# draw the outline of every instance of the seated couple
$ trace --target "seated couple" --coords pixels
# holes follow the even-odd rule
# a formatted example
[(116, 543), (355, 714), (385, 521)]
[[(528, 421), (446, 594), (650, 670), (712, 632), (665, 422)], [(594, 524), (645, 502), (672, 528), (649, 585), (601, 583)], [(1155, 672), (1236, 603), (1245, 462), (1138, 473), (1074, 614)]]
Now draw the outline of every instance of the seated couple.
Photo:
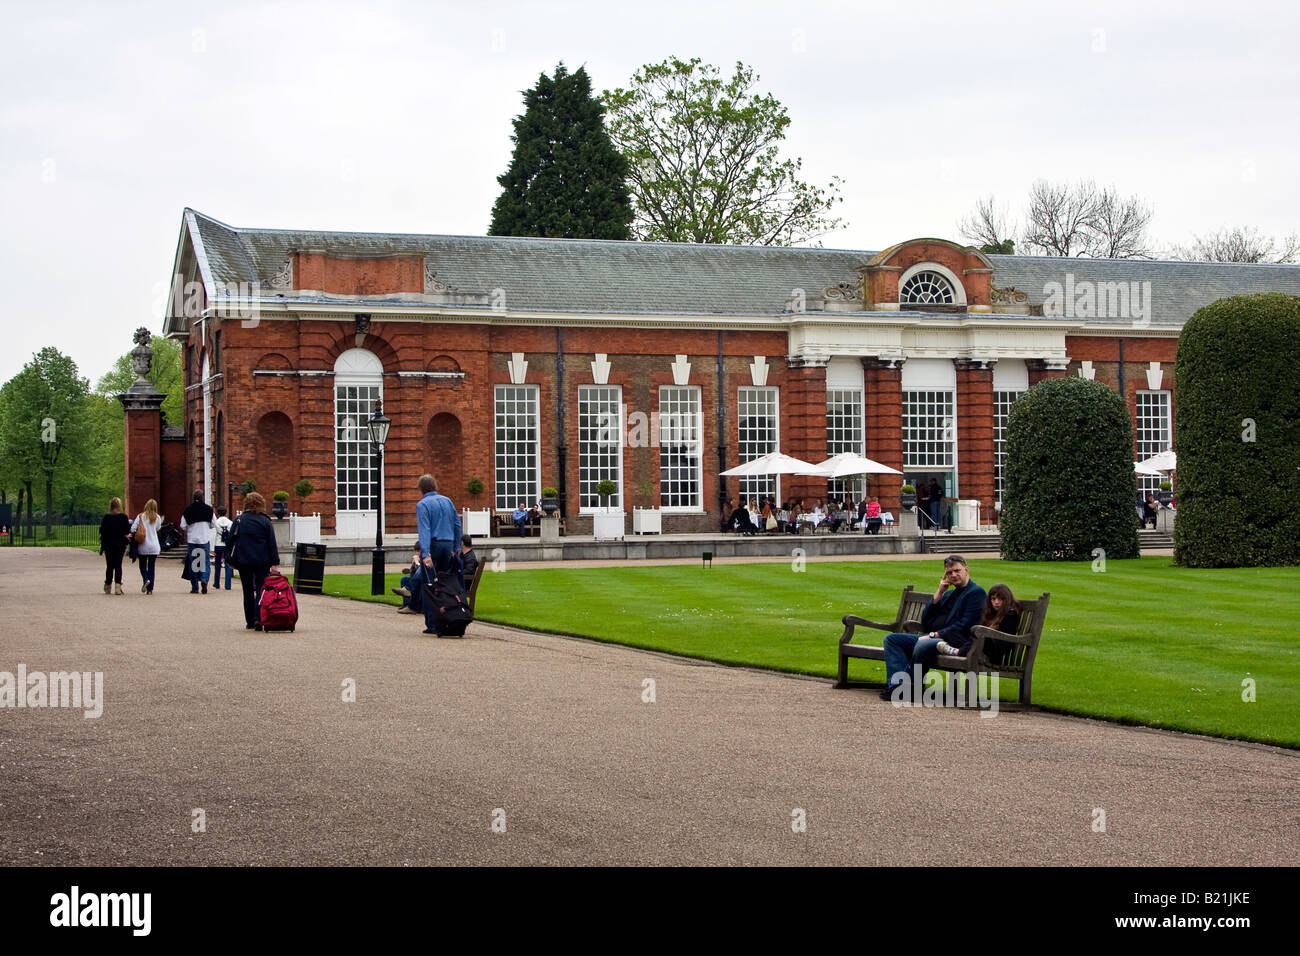
[[(427, 570), (421, 562), (419, 552), (412, 555), (412, 563), (406, 575), (402, 576), (399, 587), (391, 589), (393, 593), (402, 597), (403, 601), (398, 609), (398, 613), (423, 614), (423, 601), (428, 581)], [(473, 550), (471, 537), (465, 534), (461, 540), (460, 559), (462, 588), (467, 588), (467, 580), (472, 580), (478, 565), (478, 558)]]
[[(880, 694), (881, 699), (892, 700), (896, 686), (914, 681), (914, 667), (919, 665), (921, 679), (939, 655), (966, 656), (974, 639), (971, 629), (978, 624), (1006, 633), (1016, 634), (1020, 619), (1019, 607), (1007, 585), (997, 584), (988, 592), (971, 580), (965, 558), (952, 554), (944, 560), (944, 572), (931, 604), (923, 611), (921, 626), (929, 630), (923, 634), (890, 633), (884, 640), (885, 660), (887, 676), (886, 687)], [(1011, 645), (1002, 641), (989, 641), (983, 647), (984, 656), (995, 663)], [(915, 685), (900, 692), (904, 700), (920, 693), (921, 687)]]

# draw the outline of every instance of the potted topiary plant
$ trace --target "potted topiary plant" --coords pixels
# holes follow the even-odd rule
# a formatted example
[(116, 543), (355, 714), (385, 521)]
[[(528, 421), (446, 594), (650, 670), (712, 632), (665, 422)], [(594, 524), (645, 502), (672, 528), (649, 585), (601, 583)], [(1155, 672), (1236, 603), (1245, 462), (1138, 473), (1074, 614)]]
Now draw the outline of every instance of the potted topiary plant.
[(476, 499), (485, 490), (485, 482), (480, 478), (474, 477), (467, 482), (466, 491), (472, 498)]
[(549, 486), (542, 489), (542, 497), (541, 506), (544, 513), (549, 516), (554, 514), (559, 508), (558, 495), (559, 493), (557, 488)]
[(608, 509), (609, 505), (609, 499), (617, 490), (617, 485), (611, 480), (607, 479), (603, 479), (595, 485), (594, 492), (601, 500), (603, 508)]
[(294, 487), (294, 494), (303, 502), (314, 492), (315, 488), (313, 484), (310, 480), (303, 478), (298, 481)]
[(277, 520), (284, 520), (288, 515), (287, 503), (290, 494), (286, 491), (276, 491), (273, 495), (272, 515)]
[(916, 506), (917, 500), (915, 485), (914, 487), (911, 483), (902, 485), (900, 495), (900, 507), (905, 510), (910, 510)]
[(1167, 479), (1159, 481), (1159, 490), (1156, 496), (1159, 503), (1163, 506), (1168, 506), (1172, 500), (1172, 483)]

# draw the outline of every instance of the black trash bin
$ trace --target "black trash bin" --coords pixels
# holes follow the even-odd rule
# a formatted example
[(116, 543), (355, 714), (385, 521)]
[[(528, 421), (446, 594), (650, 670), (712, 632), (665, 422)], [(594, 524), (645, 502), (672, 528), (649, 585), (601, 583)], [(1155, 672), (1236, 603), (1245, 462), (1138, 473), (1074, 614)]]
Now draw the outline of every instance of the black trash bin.
[(299, 593), (322, 594), (323, 579), (326, 551), (326, 546), (322, 544), (299, 543), (296, 547), (294, 577), (294, 590)]

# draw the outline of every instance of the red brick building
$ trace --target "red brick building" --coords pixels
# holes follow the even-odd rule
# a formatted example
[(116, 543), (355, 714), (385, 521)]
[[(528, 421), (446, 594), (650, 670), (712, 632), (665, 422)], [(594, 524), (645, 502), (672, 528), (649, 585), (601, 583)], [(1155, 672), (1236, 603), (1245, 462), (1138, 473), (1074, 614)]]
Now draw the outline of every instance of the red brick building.
[[(508, 510), (557, 486), (571, 532), (590, 532), (596, 482), (608, 478), (618, 487), (609, 505), (663, 509), (663, 531), (715, 531), (726, 498), (768, 492), (784, 499), (827, 495), (825, 479), (722, 479), (719, 472), (775, 448), (813, 463), (840, 451), (856, 451), (904, 471), (909, 480), (939, 480), (947, 497), (977, 499), (990, 515), (1000, 489), (1000, 432), (1014, 397), (1043, 377), (1082, 374), (1122, 390), (1135, 421), (1135, 458), (1172, 447), (1173, 364), (1180, 325), (1198, 308), (1225, 295), (1265, 291), (1300, 293), (1300, 267), (995, 256), (937, 238), (906, 241), (881, 252), (543, 239), (328, 233), (236, 228), (185, 210), (164, 331), (184, 342), (189, 477), (224, 504), (228, 486), (251, 478), (268, 497), (306, 477), (317, 490), (291, 510), (321, 513), (324, 533), (363, 539), (374, 533), (375, 486), (366, 425), (379, 398), (392, 422), (383, 473), (386, 531), (413, 532), (417, 476), (429, 470), (460, 507)], [(886, 502), (896, 499), (902, 479), (894, 475), (869, 485)], [(477, 497), (465, 489), (474, 477), (486, 487)], [(862, 482), (831, 491), (864, 492)]]

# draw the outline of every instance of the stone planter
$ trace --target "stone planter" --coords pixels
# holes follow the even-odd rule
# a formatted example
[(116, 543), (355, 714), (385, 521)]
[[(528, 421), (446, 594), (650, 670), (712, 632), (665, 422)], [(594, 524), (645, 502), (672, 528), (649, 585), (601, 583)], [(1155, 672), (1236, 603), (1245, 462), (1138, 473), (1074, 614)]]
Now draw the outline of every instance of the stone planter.
[(900, 494), (900, 507), (904, 512), (909, 511), (915, 507), (917, 502), (917, 497), (915, 493), (909, 494)]
[(541, 498), (541, 510), (549, 517), (559, 510), (559, 503), (558, 498)]

